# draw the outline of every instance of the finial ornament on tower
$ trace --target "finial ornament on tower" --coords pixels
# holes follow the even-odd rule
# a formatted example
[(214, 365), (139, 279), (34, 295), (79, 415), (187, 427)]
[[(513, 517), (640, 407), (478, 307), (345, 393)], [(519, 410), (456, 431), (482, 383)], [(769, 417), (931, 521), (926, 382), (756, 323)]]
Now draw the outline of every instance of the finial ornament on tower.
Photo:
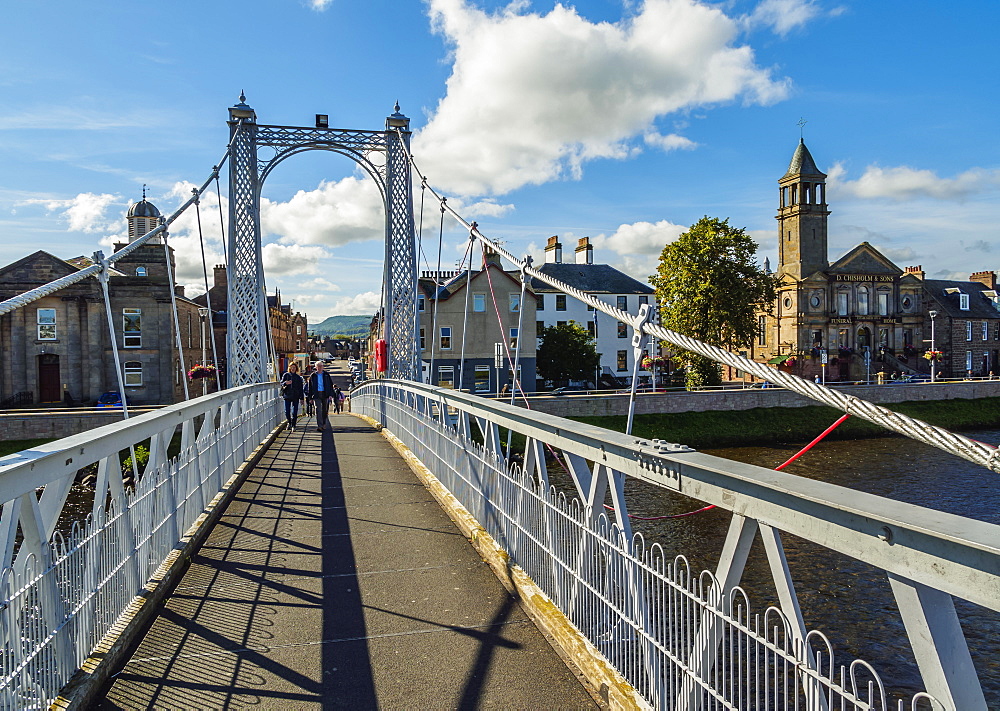
[(800, 128), (800, 141), (804, 141), (804, 126), (809, 122), (802, 117), (801, 116), (797, 124)]
[(142, 199), (145, 200), (146, 198), (146, 184), (143, 184), (142, 189)]
[(241, 103), (245, 103), (246, 99), (244, 91), (241, 88), (241, 93), (239, 98)]
[(398, 100), (396, 100), (394, 106), (394, 111), (398, 113), (400, 110), (400, 106), (398, 102)]

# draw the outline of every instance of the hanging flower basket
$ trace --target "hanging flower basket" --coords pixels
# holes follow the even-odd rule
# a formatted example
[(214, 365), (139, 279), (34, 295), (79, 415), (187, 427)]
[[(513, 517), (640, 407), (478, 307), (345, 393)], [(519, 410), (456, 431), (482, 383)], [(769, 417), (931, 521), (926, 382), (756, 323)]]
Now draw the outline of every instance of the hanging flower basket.
[(193, 380), (214, 377), (216, 372), (216, 367), (210, 364), (204, 365), (197, 364), (193, 366), (188, 372), (188, 379)]
[(936, 362), (940, 362), (943, 358), (943, 352), (936, 350), (927, 350), (922, 356), (929, 361)]
[(792, 357), (787, 359), (783, 364), (790, 368), (795, 366), (796, 364), (796, 357)]
[(667, 357), (659, 356), (654, 357), (646, 356), (640, 361), (641, 368), (645, 370), (651, 370), (655, 367), (665, 367), (669, 359)]

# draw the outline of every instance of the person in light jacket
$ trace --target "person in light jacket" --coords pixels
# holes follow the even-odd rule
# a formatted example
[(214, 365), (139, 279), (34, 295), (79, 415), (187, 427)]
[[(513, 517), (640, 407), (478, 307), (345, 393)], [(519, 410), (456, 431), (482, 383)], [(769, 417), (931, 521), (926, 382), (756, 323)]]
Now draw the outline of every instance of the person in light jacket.
[(309, 377), (308, 388), (315, 405), (317, 425), (317, 431), (321, 431), (329, 427), (328, 414), (330, 404), (334, 396), (334, 386), (331, 376), (325, 372), (325, 361), (316, 361), (316, 371)]

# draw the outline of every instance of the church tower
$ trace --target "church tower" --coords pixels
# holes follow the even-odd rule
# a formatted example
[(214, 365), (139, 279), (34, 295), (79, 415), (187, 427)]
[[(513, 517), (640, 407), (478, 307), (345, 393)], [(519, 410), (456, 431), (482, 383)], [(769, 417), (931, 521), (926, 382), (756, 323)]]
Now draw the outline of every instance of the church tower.
[(827, 218), (830, 213), (826, 205), (825, 176), (817, 167), (801, 138), (786, 173), (779, 181), (779, 211), (776, 217), (779, 224), (779, 263), (777, 272), (779, 276), (789, 275), (798, 281), (829, 266), (827, 256)]

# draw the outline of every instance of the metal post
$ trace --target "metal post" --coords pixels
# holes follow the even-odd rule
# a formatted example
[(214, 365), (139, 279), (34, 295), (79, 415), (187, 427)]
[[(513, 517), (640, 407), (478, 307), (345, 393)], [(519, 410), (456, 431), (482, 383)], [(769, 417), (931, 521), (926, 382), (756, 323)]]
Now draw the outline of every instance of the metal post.
[(935, 320), (938, 313), (936, 310), (930, 310), (928, 314), (931, 320), (931, 347), (932, 357), (930, 360), (930, 378), (932, 383), (934, 383), (936, 379), (936, 358), (935, 335)]
[[(204, 366), (206, 359), (206, 335), (205, 333), (206, 317), (210, 311), (207, 307), (199, 307), (199, 312), (201, 327), (201, 365)], [(207, 395), (207, 378), (202, 378), (203, 384), (203, 395)]]

